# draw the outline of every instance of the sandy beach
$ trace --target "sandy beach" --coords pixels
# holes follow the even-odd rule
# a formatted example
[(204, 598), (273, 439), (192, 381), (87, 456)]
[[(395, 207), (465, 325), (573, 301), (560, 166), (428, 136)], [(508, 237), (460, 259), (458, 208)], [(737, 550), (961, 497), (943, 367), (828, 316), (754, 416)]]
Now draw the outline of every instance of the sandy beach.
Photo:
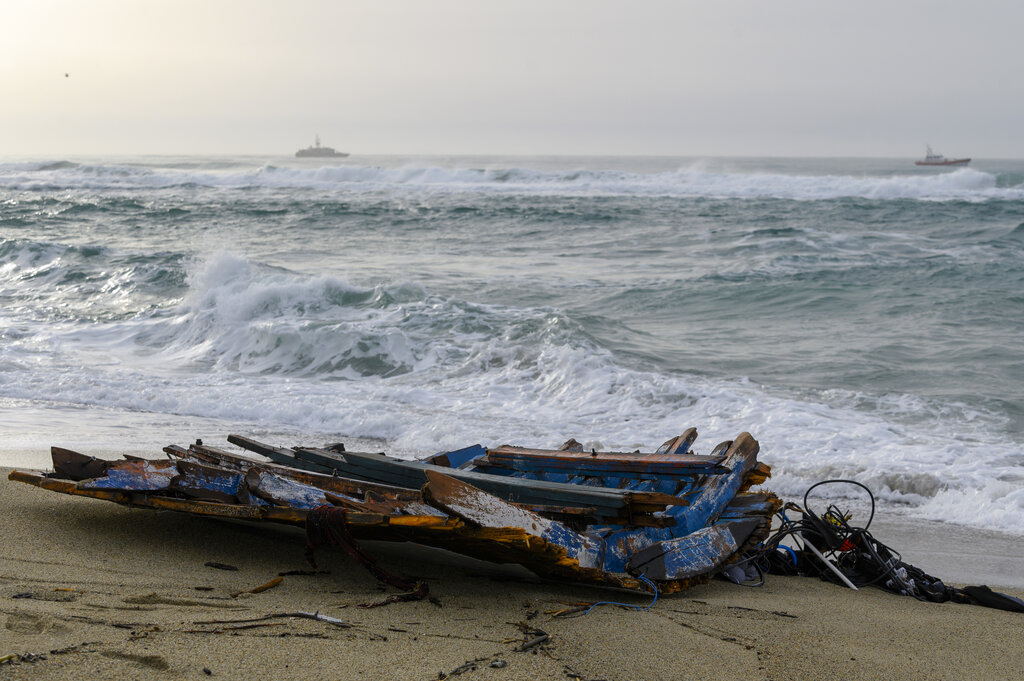
[[(1022, 615), (967, 605), (924, 603), (872, 589), (855, 592), (813, 579), (770, 576), (763, 588), (746, 588), (718, 581), (661, 599), (646, 612), (605, 604), (585, 615), (555, 617), (553, 613), (583, 602), (610, 600), (645, 605), (650, 601), (640, 595), (541, 581), (515, 566), (496, 566), (409, 545), (369, 543), (365, 546), (388, 570), (428, 580), (432, 599), (367, 609), (358, 606), (386, 596), (371, 575), (338, 551), (319, 551), (320, 574), (285, 574), (277, 585), (259, 593), (235, 594), (269, 583), (283, 573), (308, 570), (302, 533), (295, 529), (197, 518), (60, 495), (7, 480), (8, 469), (0, 469), (0, 534), (0, 657), (19, 656), (0, 666), (1, 679), (140, 679), (144, 678), (305, 679), (603, 679), (1014, 679), (1024, 673), (1024, 650), (1020, 645)], [(338, 622), (289, 617), (266, 616), (315, 611)], [(550, 638), (523, 652), (515, 649), (540, 633)], [(207, 562), (233, 566), (237, 571), (210, 567)]]

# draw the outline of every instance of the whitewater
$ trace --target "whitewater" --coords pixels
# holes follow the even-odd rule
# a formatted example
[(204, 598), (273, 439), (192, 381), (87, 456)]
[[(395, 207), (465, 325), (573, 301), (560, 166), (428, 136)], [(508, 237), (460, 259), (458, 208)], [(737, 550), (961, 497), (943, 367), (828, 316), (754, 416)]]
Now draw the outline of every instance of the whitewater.
[(0, 160), (0, 465), (45, 467), (52, 444), (104, 457), (126, 452), (158, 456), (160, 447), (197, 438), (216, 444), (232, 431), (284, 444), (344, 441), (408, 458), (476, 443), (555, 447), (570, 437), (603, 449), (652, 449), (691, 425), (699, 429), (698, 453), (748, 430), (762, 444), (759, 458), (773, 466), (772, 489), (795, 499), (818, 480), (842, 476), (867, 484), (894, 513), (1020, 535), (1024, 500), (1024, 161), (979, 161), (955, 171), (918, 170), (907, 160), (449, 157), (352, 157), (341, 162), (247, 157), (164, 157)]

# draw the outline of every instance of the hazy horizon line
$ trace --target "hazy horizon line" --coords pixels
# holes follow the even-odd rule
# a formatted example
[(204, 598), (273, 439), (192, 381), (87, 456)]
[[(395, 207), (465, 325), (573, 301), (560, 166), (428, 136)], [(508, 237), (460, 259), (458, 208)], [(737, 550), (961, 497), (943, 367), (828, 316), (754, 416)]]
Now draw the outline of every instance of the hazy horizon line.
[[(684, 159), (787, 159), (791, 160), (842, 159), (875, 160), (917, 160), (924, 156), (894, 155), (838, 155), (820, 154), (816, 155), (756, 154), (669, 154), (629, 153), (525, 153), (489, 152), (347, 152), (345, 157), (297, 158), (293, 153), (275, 152), (249, 152), (205, 151), (198, 152), (75, 152), (64, 155), (50, 152), (0, 153), (0, 159), (46, 159), (82, 157), (219, 157), (284, 158), (300, 160), (304, 162), (343, 161), (361, 157), (403, 157), (492, 158), (496, 157), (513, 158), (640, 158), (663, 159), (677, 158)], [(1024, 158), (1009, 156), (987, 156), (983, 157), (969, 157), (971, 161), (1016, 161)]]

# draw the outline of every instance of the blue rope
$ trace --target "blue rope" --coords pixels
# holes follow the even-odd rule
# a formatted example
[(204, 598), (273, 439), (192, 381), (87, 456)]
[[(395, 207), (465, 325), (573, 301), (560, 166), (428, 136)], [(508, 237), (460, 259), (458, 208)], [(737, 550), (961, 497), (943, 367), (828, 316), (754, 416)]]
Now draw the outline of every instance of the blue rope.
[(643, 611), (649, 610), (656, 602), (658, 598), (658, 590), (657, 586), (654, 582), (642, 575), (637, 575), (638, 578), (649, 585), (652, 589), (653, 593), (653, 599), (645, 608), (638, 605), (607, 601), (594, 603), (583, 614), (583, 616), (588, 615), (595, 607), (602, 605), (617, 605)]

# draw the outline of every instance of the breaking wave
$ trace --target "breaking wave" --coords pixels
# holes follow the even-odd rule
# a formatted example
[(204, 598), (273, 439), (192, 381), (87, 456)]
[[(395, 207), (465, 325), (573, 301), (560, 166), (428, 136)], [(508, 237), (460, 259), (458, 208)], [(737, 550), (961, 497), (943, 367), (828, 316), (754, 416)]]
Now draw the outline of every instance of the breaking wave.
[(1001, 417), (964, 405), (935, 403), (910, 396), (877, 398), (834, 391), (828, 394), (773, 389), (744, 380), (713, 379), (691, 370), (667, 371), (608, 350), (573, 318), (554, 308), (483, 305), (435, 293), (408, 281), (362, 288), (336, 277), (307, 275), (261, 265), (227, 252), (191, 263), (184, 293), (174, 304), (96, 325), (16, 325), (5, 334), (0, 366), (19, 367), (5, 387), (6, 397), (55, 400), (97, 408), (142, 410), (384, 440), (399, 455), (422, 454), (479, 442), (556, 446), (571, 435), (591, 446), (620, 449), (652, 448), (691, 424), (703, 432), (696, 451), (707, 452), (719, 441), (750, 430), (762, 444), (762, 458), (774, 467), (773, 489), (788, 496), (799, 495), (810, 484), (827, 477), (853, 477), (870, 486), (880, 498), (914, 509), (916, 514), (1020, 533), (1024, 488), (1018, 474), (1022, 460), (1013, 443), (1000, 439)]
[(453, 168), (425, 166), (379, 167), (345, 164), (312, 168), (275, 165), (210, 164), (206, 167), (187, 167), (77, 163), (65, 162), (0, 164), (0, 189), (21, 191), (122, 189), (126, 190), (195, 187), (234, 189), (282, 188), (365, 192), (386, 191), (513, 194), (544, 196), (654, 196), (750, 199), (775, 198), (809, 201), (854, 198), (881, 200), (964, 201), (1017, 200), (1024, 198), (1024, 189), (1019, 176), (994, 174), (967, 168), (936, 174), (892, 174), (875, 176), (778, 174), (765, 172), (711, 172), (698, 163), (666, 172), (641, 173), (613, 170), (565, 170), (549, 171), (521, 168)]

